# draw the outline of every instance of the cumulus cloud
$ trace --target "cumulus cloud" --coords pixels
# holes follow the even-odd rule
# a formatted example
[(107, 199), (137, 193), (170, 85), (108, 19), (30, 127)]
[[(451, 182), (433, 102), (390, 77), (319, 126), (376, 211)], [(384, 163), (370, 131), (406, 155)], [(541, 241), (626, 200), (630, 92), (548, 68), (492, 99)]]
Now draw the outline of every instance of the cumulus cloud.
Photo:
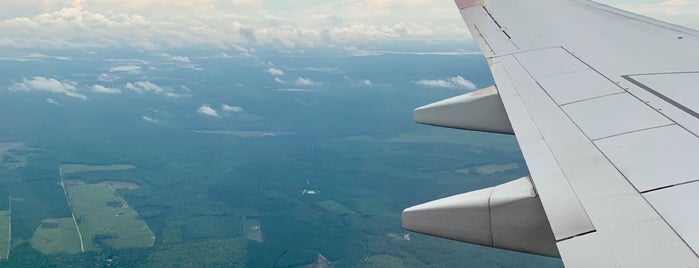
[(112, 94), (117, 94), (121, 93), (121, 90), (117, 88), (113, 88), (107, 87), (100, 85), (93, 85), (92, 90), (92, 91), (97, 93)]
[(337, 67), (306, 67), (308, 68), (304, 68), (304, 70), (311, 71), (323, 72), (334, 73), (342, 73), (343, 71), (343, 70)]
[(174, 61), (176, 61), (186, 63), (190, 63), (190, 61), (188, 57), (186, 56), (172, 56), (170, 59)]
[(479, 51), (468, 51), (463, 49), (459, 49), (454, 51), (407, 51), (385, 50), (370, 50), (362, 49), (356, 46), (344, 47), (344, 51), (348, 54), (352, 56), (364, 57), (365, 56), (392, 55), (417, 55), (422, 56), (426, 55), (433, 56), (453, 56), (476, 55), (480, 55), (483, 53)]
[[(20, 1), (11, 1), (4, 3), (0, 15), (0, 28), (4, 36), (0, 39), (0, 47), (45, 48), (97, 48), (129, 46), (147, 50), (188, 47), (210, 47), (226, 49), (244, 55), (250, 50), (244, 47), (261, 45), (285, 48), (321, 47), (365, 43), (379, 41), (446, 38), (452, 40), (467, 35), (467, 30), (453, 13), (453, 4), (445, 3), (434, 4), (429, 1), (421, 1), (419, 5), (407, 5), (399, 1), (393, 1), (389, 6), (363, 1), (344, 1), (287, 5), (282, 9), (276, 8), (277, 2), (261, 1), (253, 5), (239, 5), (231, 1), (178, 1), (152, 0), (138, 1), (91, 1), (81, 4), (71, 1), (44, 1), (40, 4), (33, 5)], [(403, 23), (407, 14), (430, 14), (430, 18), (413, 23)], [(270, 14), (268, 10), (273, 10), (280, 14)], [(395, 10), (396, 6), (409, 10)], [(440, 25), (434, 25), (433, 21), (441, 21)], [(444, 18), (449, 18), (447, 23), (443, 23)], [(337, 15), (331, 12), (341, 10)], [(176, 59), (184, 61), (183, 57)]]
[(451, 82), (458, 87), (469, 90), (473, 90), (477, 89), (477, 86), (472, 82), (468, 80), (467, 80), (460, 76), (456, 76), (456, 77), (449, 78)]
[(53, 78), (49, 78), (37, 76), (30, 79), (29, 78), (23, 77), (21, 82), (15, 82), (10, 88), (10, 90), (17, 91), (44, 91), (54, 93), (59, 93), (64, 94), (71, 97), (82, 99), (88, 99), (85, 95), (78, 92), (77, 83), (68, 81), (59, 81)]
[(152, 92), (153, 93), (163, 93), (164, 91), (161, 87), (148, 81), (138, 81), (140, 82), (131, 83), (127, 83), (125, 87), (130, 90), (140, 93)]
[(474, 90), (478, 87), (472, 82), (460, 76), (456, 76), (451, 78), (441, 79), (433, 79), (435, 80), (424, 79), (413, 81), (414, 84), (425, 87), (446, 88), (460, 88), (468, 90)]
[(46, 101), (51, 104), (58, 106), (60, 106), (62, 105), (53, 99), (51, 98), (46, 98)]
[(418, 85), (426, 87), (437, 87), (450, 88), (455, 86), (450, 82), (446, 80), (442, 79), (432, 80), (424, 79), (420, 79), (422, 80), (412, 81), (417, 85)]
[(275, 68), (269, 68), (264, 72), (266, 72), (274, 76), (282, 76), (286, 74), (281, 70), (276, 68)]
[(275, 82), (283, 84), (284, 82), (285, 84), (285, 81), (277, 77), (275, 77), (274, 80)]
[(221, 107), (222, 110), (226, 112), (231, 112), (235, 113), (242, 112), (245, 110), (242, 107), (238, 106), (231, 106), (226, 104), (222, 104)]
[(144, 115), (140, 118), (145, 121), (151, 123), (157, 123), (158, 121), (157, 119)]
[(169, 60), (184, 63), (190, 63), (190, 59), (186, 56), (181, 56), (171, 55), (167, 53), (158, 53), (155, 55), (160, 56), (169, 59)]
[(168, 92), (164, 94), (166, 96), (176, 98), (182, 97), (185, 95), (172, 92)]
[(322, 84), (322, 83), (311, 80), (312, 79), (302, 77), (298, 77), (295, 81), (294, 83), (297, 85), (306, 86), (314, 86)]
[(120, 72), (137, 73), (139, 72), (141, 68), (140, 66), (130, 65), (122, 65), (124, 66), (119, 66), (111, 68), (110, 71), (111, 72)]
[(68, 61), (72, 60), (72, 57), (64, 56), (52, 56), (39, 53), (32, 53), (25, 55), (24, 58), (29, 59), (53, 59), (57, 60)]
[(198, 110), (197, 108), (197, 113), (204, 116), (217, 117), (219, 116), (216, 110), (213, 109), (213, 108), (206, 104), (202, 104), (202, 105)]
[(366, 79), (362, 80), (359, 81), (360, 85), (367, 86), (369, 87), (372, 86), (372, 82), (370, 80)]

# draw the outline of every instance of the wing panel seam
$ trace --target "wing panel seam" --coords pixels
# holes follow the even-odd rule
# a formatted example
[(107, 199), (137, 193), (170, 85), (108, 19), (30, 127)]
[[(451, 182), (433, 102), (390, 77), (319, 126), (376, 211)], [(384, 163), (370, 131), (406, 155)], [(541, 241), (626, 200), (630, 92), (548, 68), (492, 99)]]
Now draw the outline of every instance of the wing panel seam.
[(621, 133), (607, 136), (602, 137), (590, 140), (593, 141), (593, 142), (605, 139), (619, 136), (628, 134), (640, 132), (644, 131), (649, 130), (660, 128), (678, 125), (674, 123), (669, 123), (671, 124), (667, 124), (656, 126), (650, 127), (634, 130)]
[[(580, 127), (561, 107), (557, 105), (566, 118), (577, 128), (579, 132), (587, 138), (594, 147), (611, 165), (617, 172), (636, 192), (657, 216), (657, 219), (665, 223), (667, 226), (686, 247), (688, 247), (695, 256), (699, 256), (676, 230), (642, 194), (638, 189), (621, 171), (601, 149), (584, 133)], [(548, 93), (522, 64), (514, 54), (513, 56), (515, 60), (526, 73), (539, 87), (549, 99), (555, 103), (553, 99)], [(563, 174), (566, 174), (564, 170), (560, 169), (560, 164), (554, 154), (550, 151), (550, 147), (547, 142), (545, 142), (553, 157), (559, 165), (559, 168)], [(576, 195), (576, 199), (580, 202), (574, 187), (573, 188), (566, 176), (565, 178), (571, 189)], [(607, 251), (612, 255), (614, 260), (618, 261), (613, 251), (607, 248)], [(588, 219), (591, 223), (595, 231), (597, 229), (594, 225), (588, 214)], [(581, 202), (580, 203), (587, 216), (587, 212)], [(624, 91), (638, 99), (633, 94), (629, 93), (624, 88)], [(586, 65), (592, 69), (587, 63), (583, 62)], [(604, 240), (604, 236), (600, 237)], [(672, 122), (676, 124), (673, 120)], [(538, 125), (537, 130), (538, 132)]]
[(621, 77), (625, 79), (635, 85), (641, 88), (658, 97), (679, 109), (685, 112), (698, 119), (699, 119), (699, 113), (681, 104), (659, 92), (644, 84), (634, 79), (628, 75), (622, 75)]
[[(593, 223), (579, 198), (577, 193), (572, 186), (565, 173), (561, 168), (560, 162), (553, 153), (550, 146), (546, 140), (542, 137), (542, 141), (545, 147), (546, 145), (546, 150), (555, 163), (556, 165), (556, 169), (560, 172), (563, 177), (564, 182), (566, 186), (571, 192), (575, 196), (571, 197), (574, 198), (578, 205), (588, 222), (593, 232), (596, 228)], [(527, 116), (538, 134), (542, 136), (540, 128), (537, 123), (534, 119), (529, 111), (530, 109), (524, 101), (520, 101), (520, 103), (524, 108), (527, 112)], [(510, 76), (509, 71), (503, 66), (508, 81), (512, 84), (512, 79)], [(514, 86), (512, 90), (516, 93), (520, 100), (522, 99), (519, 91)], [(526, 72), (526, 69), (524, 69), (514, 56), (513, 54), (512, 56), (520, 67)], [(535, 188), (538, 188), (535, 182), (534, 176), (532, 176), (532, 182)], [(531, 78), (530, 74), (527, 71), (527, 75)], [(585, 232), (589, 232), (589, 230)]]
[(671, 185), (667, 186), (660, 187), (652, 189), (651, 189), (641, 192), (641, 194), (644, 194), (656, 191), (674, 187), (699, 182), (699, 179), (694, 179), (696, 180), (692, 180), (684, 182)]

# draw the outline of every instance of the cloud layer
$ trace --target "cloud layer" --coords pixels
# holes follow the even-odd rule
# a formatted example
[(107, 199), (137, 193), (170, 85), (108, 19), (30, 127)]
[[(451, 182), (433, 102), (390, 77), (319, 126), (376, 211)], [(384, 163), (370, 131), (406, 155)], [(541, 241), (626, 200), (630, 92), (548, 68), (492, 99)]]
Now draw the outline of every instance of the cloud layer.
[[(185, 47), (212, 47), (232, 49), (245, 55), (251, 47), (262, 45), (288, 49), (295, 48), (359, 44), (368, 42), (407, 39), (463, 39), (467, 31), (452, 3), (437, 3), (419, 0), (398, 1), (376, 0), (342, 1), (324, 3), (283, 3), (275, 1), (228, 1), (206, 0), (181, 1), (151, 0), (121, 0), (89, 1), (55, 0), (32, 5), (25, 1), (11, 1), (4, 3), (0, 15), (0, 47), (85, 48), (130, 46), (150, 50)], [(161, 55), (175, 61), (187, 63), (190, 59), (182, 56)], [(422, 14), (431, 14), (427, 19)]]
[(436, 79), (432, 80), (428, 79), (424, 79), (413, 81), (414, 84), (425, 87), (446, 88), (459, 88), (469, 90), (474, 90), (478, 87), (472, 82), (460, 76), (456, 76), (451, 78), (441, 79)]
[[(23, 48), (72, 48), (133, 47), (150, 50), (187, 47), (208, 47), (225, 48), (247, 54), (251, 47), (263, 45), (287, 49), (324, 46), (349, 46), (381, 41), (408, 40), (462, 40), (471, 38), (452, 1), (406, 0), (285, 1), (263, 1), (241, 0), (230, 1), (212, 0), (173, 1), (161, 0), (107, 0), (101, 1), (56, 0), (52, 1), (5, 1), (0, 12), (0, 47)], [(699, 2), (687, 0), (649, 0), (643, 1), (621, 0), (602, 0), (601, 2), (662, 19), (695, 27), (699, 26)], [(182, 56), (162, 55), (174, 61), (187, 63), (189, 58)]]

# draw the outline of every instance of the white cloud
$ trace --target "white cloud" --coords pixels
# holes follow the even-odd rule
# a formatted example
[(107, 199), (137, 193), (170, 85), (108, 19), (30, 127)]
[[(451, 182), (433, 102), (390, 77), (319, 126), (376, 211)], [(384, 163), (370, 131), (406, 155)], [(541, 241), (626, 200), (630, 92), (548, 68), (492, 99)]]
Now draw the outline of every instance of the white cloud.
[(244, 110), (242, 107), (238, 106), (231, 106), (226, 104), (222, 104), (221, 107), (222, 110), (228, 112), (238, 113), (239, 112), (243, 112)]
[(186, 56), (172, 56), (170, 59), (174, 61), (176, 61), (186, 63), (190, 63), (190, 61), (188, 57)]
[(449, 78), (451, 82), (458, 87), (469, 90), (473, 90), (477, 89), (477, 86), (472, 82), (468, 80), (467, 80), (460, 76), (456, 76), (456, 77)]
[(340, 73), (344, 72), (339, 68), (335, 67), (306, 67), (308, 68), (304, 68), (304, 70), (311, 71), (323, 72), (334, 73)]
[(202, 105), (197, 111), (197, 113), (201, 115), (213, 117), (217, 117), (219, 116), (216, 110), (215, 110), (208, 105), (206, 104), (202, 104)]
[(127, 89), (140, 93), (150, 92), (157, 93), (163, 93), (164, 91), (161, 87), (148, 81), (138, 81), (140, 82), (131, 83), (127, 83), (126, 86)]
[(275, 77), (274, 80), (275, 82), (283, 84), (284, 82), (285, 84), (285, 81), (277, 77)]
[(171, 55), (167, 53), (158, 53), (155, 55), (159, 56), (164, 57), (172, 61), (174, 61), (184, 63), (190, 63), (190, 59), (186, 56), (181, 56)]
[(82, 99), (88, 99), (85, 95), (78, 92), (77, 83), (68, 81), (59, 81), (53, 78), (49, 78), (37, 76), (30, 79), (23, 77), (21, 82), (15, 82), (10, 88), (10, 90), (17, 91), (44, 91), (54, 93), (59, 93), (64, 94), (71, 97)]
[[(461, 39), (467, 35), (467, 29), (454, 12), (453, 4), (422, 2), (409, 5), (396, 2), (386, 5), (362, 1), (342, 1), (322, 3), (313, 2), (293, 4), (264, 1), (249, 5), (240, 5), (230, 1), (195, 0), (191, 1), (168, 1), (164, 0), (126, 1), (107, 0), (103, 1), (90, 1), (79, 5), (72, 1), (44, 1), (40, 4), (32, 5), (24, 1), (5, 1), (0, 12), (0, 29), (4, 36), (0, 40), (0, 47), (45, 48), (97, 48), (129, 46), (149, 50), (188, 47), (210, 47), (226, 49), (244, 56), (250, 49), (244, 47), (263, 45), (285, 48), (319, 47), (360, 44), (377, 41), (427, 39)], [(414, 18), (415, 23), (403, 23), (406, 17)]]
[(450, 82), (446, 80), (442, 79), (432, 80), (424, 79), (420, 79), (422, 80), (412, 81), (417, 85), (418, 85), (426, 87), (437, 87), (450, 88), (455, 86)]
[(62, 105), (54, 100), (55, 99), (50, 98), (46, 98), (46, 101), (51, 104), (58, 106), (60, 106)]
[(72, 60), (72, 57), (62, 56), (52, 56), (39, 53), (31, 53), (29, 54), (24, 56), (24, 58), (29, 59), (42, 59), (46, 58), (51, 59), (66, 61), (68, 61)]
[(272, 75), (277, 76), (282, 76), (286, 74), (281, 70), (276, 68), (269, 68), (264, 72), (266, 72)]
[(451, 78), (430, 80), (428, 79), (424, 79), (413, 81), (414, 84), (425, 87), (450, 88), (460, 88), (468, 90), (474, 90), (478, 87), (471, 81), (467, 80), (460, 76), (456, 76)]
[(167, 92), (166, 94), (165, 92), (165, 96), (176, 98), (182, 97), (185, 95), (171, 92)]
[(352, 56), (356, 56), (360, 57), (367, 56), (390, 55), (415, 55), (446, 56), (453, 56), (476, 55), (480, 55), (483, 53), (479, 51), (469, 51), (460, 49), (453, 51), (406, 51), (384, 50), (367, 50), (359, 48), (355, 46), (344, 47), (345, 52)]
[(699, 1), (691, 0), (657, 0), (655, 1), (641, 3), (630, 1), (622, 1), (613, 3), (613, 6), (643, 15), (689, 27), (699, 28)]
[(314, 86), (322, 84), (322, 83), (314, 81), (308, 78), (300, 77), (299, 77), (295, 80), (295, 84), (297, 85), (308, 86)]
[(92, 90), (92, 91), (97, 93), (112, 94), (117, 94), (121, 93), (121, 90), (117, 88), (113, 88), (107, 87), (100, 85), (93, 85)]
[[(230, 1), (218, 0), (197, 0), (183, 1), (153, 0), (53, 1), (43, 0), (39, 1), (3, 1), (0, 11), (0, 47), (63, 48), (96, 48), (129, 46), (149, 50), (156, 50), (164, 48), (207, 47), (230, 49), (229, 53), (248, 54), (252, 46), (267, 45), (285, 49), (309, 47), (348, 46), (382, 41), (421, 40), (465, 40), (471, 37), (451, 1), (415, 0), (353, 0), (331, 1), (279, 1), (241, 0)], [(696, 26), (698, 21), (696, 0), (654, 0), (657, 4), (640, 4), (654, 1), (602, 0), (603, 3), (624, 7), (624, 1), (631, 11), (645, 11), (644, 15), (667, 14), (663, 18), (683, 16), (683, 21), (690, 21)]]
[(368, 87), (372, 86), (372, 82), (370, 80), (366, 79), (362, 80), (360, 80), (359, 83), (364, 86), (368, 86)]
[(182, 64), (177, 66), (184, 69), (189, 69), (197, 71), (203, 71), (204, 69), (200, 67), (197, 66), (199, 65), (191, 64)]
[(120, 66), (114, 67), (110, 69), (110, 72), (120, 72), (137, 73), (139, 72), (141, 68), (140, 66), (130, 65), (123, 65), (125, 66)]
[(145, 121), (151, 123), (157, 123), (159, 120), (156, 119), (148, 116), (143, 115), (141, 118)]
[(110, 59), (105, 59), (106, 61), (111, 62), (116, 62), (127, 65), (145, 65), (149, 64), (149, 62), (141, 59), (133, 58), (112, 58)]

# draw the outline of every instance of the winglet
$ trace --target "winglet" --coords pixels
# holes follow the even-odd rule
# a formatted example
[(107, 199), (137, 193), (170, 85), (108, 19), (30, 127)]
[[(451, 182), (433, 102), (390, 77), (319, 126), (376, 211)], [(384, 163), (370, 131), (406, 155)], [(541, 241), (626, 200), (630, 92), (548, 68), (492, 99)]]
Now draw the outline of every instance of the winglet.
[(485, 1), (486, 0), (455, 0), (455, 2), (458, 8), (461, 9), (469, 8), (473, 6), (483, 6)]

